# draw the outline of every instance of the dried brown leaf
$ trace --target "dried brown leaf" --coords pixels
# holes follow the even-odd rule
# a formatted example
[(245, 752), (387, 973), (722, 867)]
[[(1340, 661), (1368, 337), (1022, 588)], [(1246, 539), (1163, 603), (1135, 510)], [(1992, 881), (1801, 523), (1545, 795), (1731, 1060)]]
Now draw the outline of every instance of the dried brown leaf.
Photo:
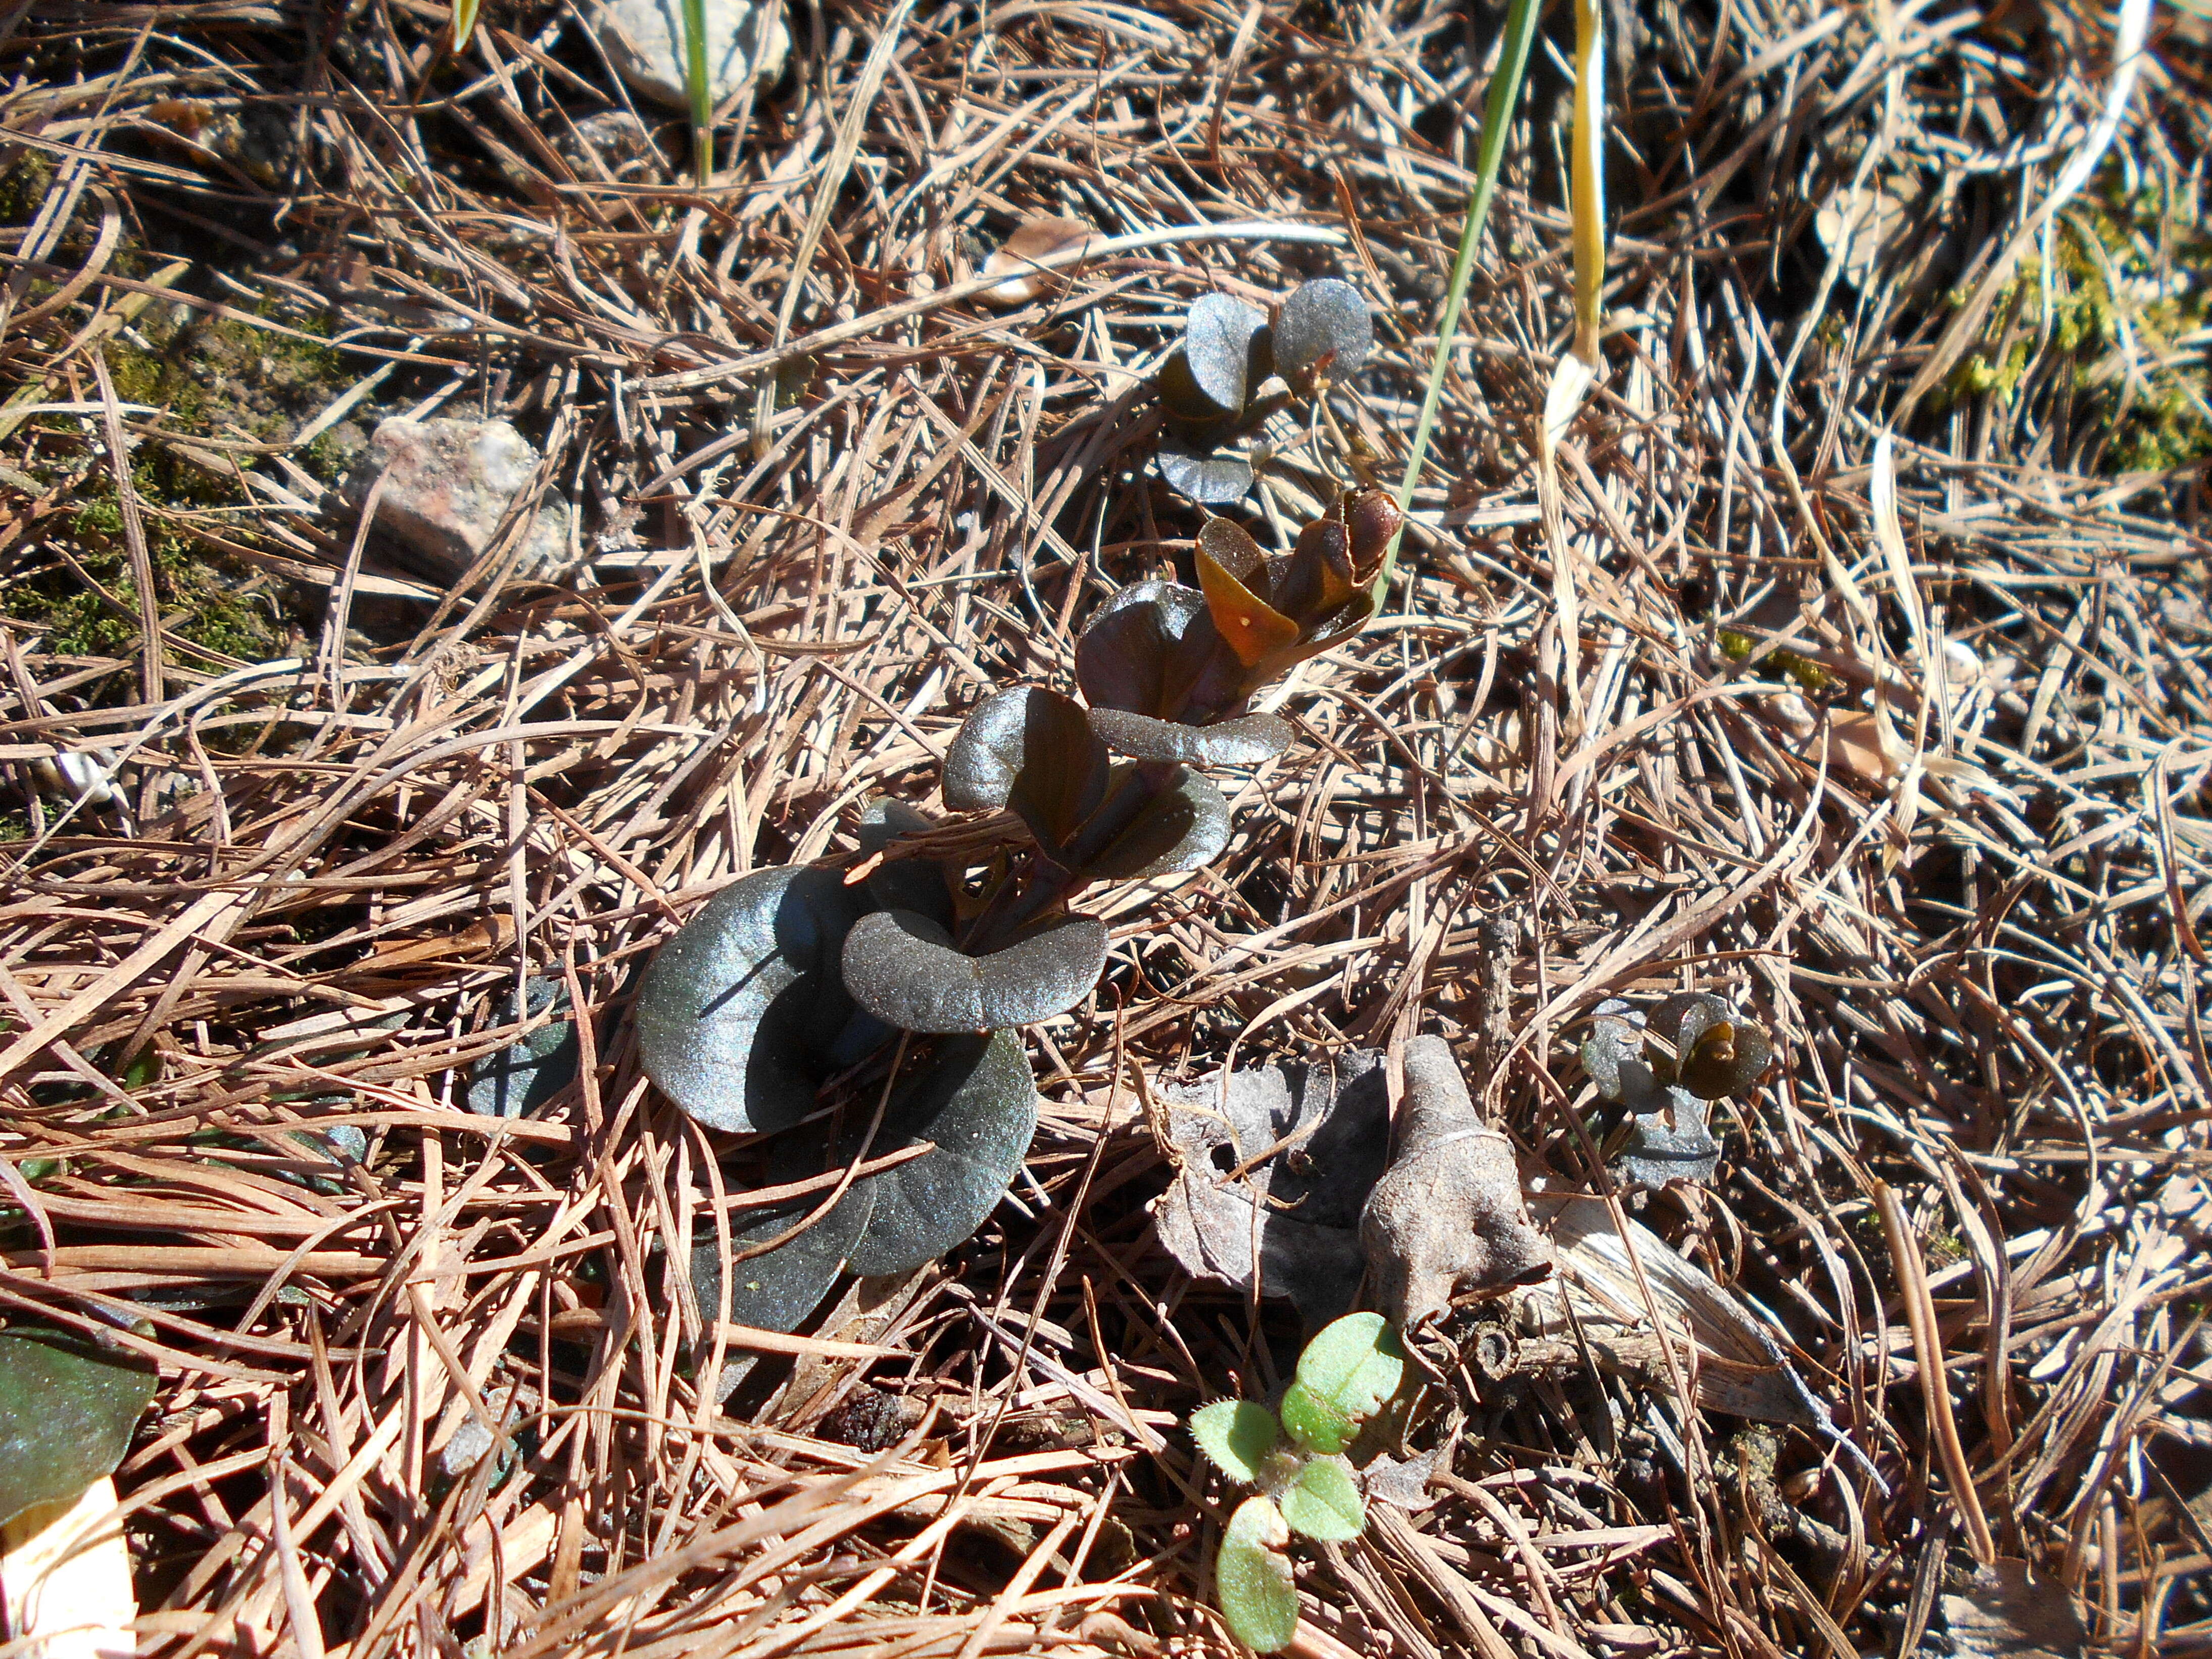
[(1024, 221), (985, 261), (982, 275), (1004, 278), (978, 296), (994, 307), (1009, 309), (1032, 303), (1065, 280), (1061, 269), (1049, 271), (1036, 269), (1036, 261), (1085, 245), (1097, 235), (1092, 226), (1082, 220), (1070, 217), (1036, 217)]

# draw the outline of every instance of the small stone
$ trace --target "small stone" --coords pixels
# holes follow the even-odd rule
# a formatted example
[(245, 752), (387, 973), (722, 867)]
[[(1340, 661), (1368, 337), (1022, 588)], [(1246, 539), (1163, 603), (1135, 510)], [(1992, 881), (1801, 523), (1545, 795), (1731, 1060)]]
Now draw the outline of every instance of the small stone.
[[(617, 73), (635, 92), (678, 111), (689, 112), (688, 66), (682, 0), (605, 0), (587, 12), (587, 22)], [(790, 43), (778, 0), (705, 0), (710, 103), (718, 107), (741, 91), (747, 79), (770, 81), (781, 75)]]
[(871, 1456), (895, 1444), (919, 1423), (925, 1413), (920, 1402), (859, 1383), (845, 1399), (822, 1419), (817, 1431), (820, 1440), (847, 1445)]
[[(365, 503), (380, 473), (384, 482), (376, 503), (376, 526), (392, 537), (408, 563), (448, 586), (459, 582), (484, 553), (515, 500), (528, 486), (539, 463), (538, 451), (506, 422), (438, 419), (419, 422), (395, 416), (378, 425), (362, 460), (346, 480), (345, 495), (357, 507)], [(571, 510), (566, 501), (549, 490), (542, 497), (512, 574), (514, 579), (555, 582), (568, 574), (578, 560), (571, 550)]]
[(658, 183), (668, 177), (669, 162), (646, 125), (628, 109), (611, 109), (585, 117), (553, 138), (553, 148), (581, 179), (623, 183)]

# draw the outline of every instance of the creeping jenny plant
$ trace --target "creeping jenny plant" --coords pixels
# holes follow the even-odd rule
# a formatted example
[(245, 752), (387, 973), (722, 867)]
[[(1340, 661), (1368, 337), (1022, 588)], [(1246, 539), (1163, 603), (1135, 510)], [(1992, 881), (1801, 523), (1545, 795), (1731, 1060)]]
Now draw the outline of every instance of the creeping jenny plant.
[(1236, 1637), (1261, 1653), (1273, 1653), (1290, 1644), (1299, 1617), (1288, 1545), (1293, 1534), (1323, 1542), (1344, 1542), (1358, 1535), (1365, 1525), (1365, 1504), (1352, 1466), (1345, 1455), (1365, 1423), (1380, 1413), (1401, 1386), (1407, 1355), (1382, 1316), (1365, 1311), (1347, 1316), (1324, 1328), (1305, 1347), (1278, 1414), (1252, 1401), (1222, 1400), (1194, 1413), (1188, 1426), (1202, 1453), (1233, 1480), (1260, 1488), (1233, 1512), (1224, 1532), (1215, 1568), (1217, 1599)]
[(1224, 850), (1230, 835), (1229, 803), (1198, 767), (1256, 764), (1283, 751), (1293, 732), (1287, 720), (1248, 710), (1255, 692), (1297, 662), (1350, 638), (1372, 612), (1374, 577), (1401, 520), (1386, 491), (1346, 492), (1282, 555), (1269, 556), (1237, 525), (1218, 518), (1203, 526), (1194, 556), (1200, 586), (1151, 580), (1121, 590), (1092, 617), (1074, 653), (1079, 700), (1042, 685), (1001, 690), (977, 705), (949, 745), (941, 781), (944, 804), (957, 811), (1009, 813), (1030, 844), (970, 862), (902, 854), (902, 839), (933, 825), (913, 808), (880, 802), (864, 815), (858, 869), (787, 866), (754, 871), (717, 895), (664, 946), (642, 978), (635, 1014), (642, 1065), (663, 1093), (701, 1124), (734, 1134), (780, 1134), (812, 1115), (819, 1085), (902, 1042), (897, 1075), (863, 1090), (841, 1141), (822, 1133), (784, 1133), (768, 1158), (778, 1185), (929, 1142), (934, 1150), (776, 1212), (753, 1211), (732, 1240), (742, 1270), (699, 1297), (702, 1318), (787, 1330), (805, 1318), (843, 1271), (890, 1276), (921, 1266), (969, 1238), (1000, 1200), (1028, 1151), (1038, 1103), (1017, 1027), (1069, 1012), (1091, 994), (1107, 961), (1106, 927), (1073, 904), (1086, 886), (1197, 869)]

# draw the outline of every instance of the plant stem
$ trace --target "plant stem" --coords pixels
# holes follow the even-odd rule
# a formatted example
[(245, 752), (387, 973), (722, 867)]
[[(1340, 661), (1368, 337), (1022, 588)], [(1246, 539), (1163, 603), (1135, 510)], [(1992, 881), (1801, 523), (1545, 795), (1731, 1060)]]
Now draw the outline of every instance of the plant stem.
[(690, 107), (695, 180), (700, 188), (706, 189), (711, 179), (713, 155), (712, 114), (708, 72), (708, 44), (704, 0), (683, 0), (682, 16), (685, 36), (688, 91)]
[[(1501, 165), (1512, 115), (1524, 77), (1539, 9), (1536, 0), (1514, 0), (1507, 19), (1499, 62), (1489, 85), (1479, 148), (1475, 188), (1469, 199), (1438, 330), (1438, 337), (1399, 497), (1401, 510), (1410, 515), (1413, 494), (1424, 463), (1475, 256)], [(1394, 574), (1403, 532), (1391, 544), (1376, 582), (1377, 609)]]
[(1573, 351), (1594, 370), (1599, 367), (1599, 339), (1606, 258), (1602, 192), (1605, 94), (1602, 54), (1603, 18), (1599, 0), (1577, 0), (1577, 46), (1573, 145), (1571, 176), (1577, 326)]

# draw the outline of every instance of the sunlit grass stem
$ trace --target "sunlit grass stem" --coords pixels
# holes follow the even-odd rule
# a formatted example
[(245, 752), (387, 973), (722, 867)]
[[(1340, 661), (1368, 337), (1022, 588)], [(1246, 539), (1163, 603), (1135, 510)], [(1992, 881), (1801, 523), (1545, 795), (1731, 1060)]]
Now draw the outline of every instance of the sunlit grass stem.
[(1600, 0), (1577, 0), (1577, 46), (1571, 191), (1573, 230), (1576, 326), (1574, 354), (1593, 370), (1597, 369), (1606, 255), (1603, 205), (1603, 153), (1606, 100), (1602, 56), (1603, 20)]
[(683, 0), (682, 19), (685, 35), (687, 82), (690, 112), (695, 181), (703, 190), (711, 179), (713, 158), (712, 109), (708, 70), (708, 40), (704, 0)]
[[(1498, 64), (1489, 84), (1478, 152), (1475, 186), (1468, 202), (1438, 329), (1438, 336), (1399, 495), (1401, 508), (1410, 514), (1413, 491), (1424, 465), (1481, 234), (1490, 206), (1530, 51), (1539, 10), (1534, 0), (1512, 0)], [(1402, 540), (1402, 532), (1393, 541), (1377, 580), (1377, 598), (1388, 590)]]

